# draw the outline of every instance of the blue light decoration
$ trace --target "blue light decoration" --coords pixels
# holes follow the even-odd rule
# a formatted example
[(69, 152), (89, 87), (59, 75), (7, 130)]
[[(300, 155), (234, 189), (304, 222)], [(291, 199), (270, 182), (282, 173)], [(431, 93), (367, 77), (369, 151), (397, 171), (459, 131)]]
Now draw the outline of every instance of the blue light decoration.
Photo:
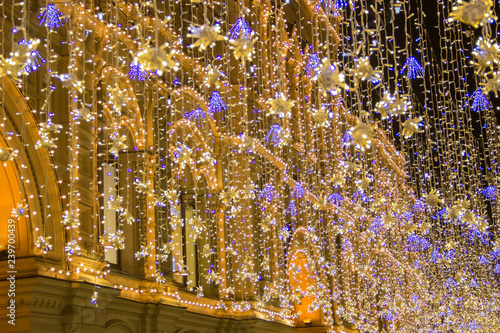
[(413, 204), (413, 209), (414, 213), (424, 213), (426, 208), (426, 206), (424, 202), (422, 200), (418, 199), (415, 202), (414, 206)]
[[(500, 263), (497, 263), (495, 267), (494, 272), (496, 274), (500, 274)], [(500, 319), (499, 322), (500, 324)]]
[(268, 142), (272, 143), (275, 146), (282, 142), (281, 141), (280, 135), (281, 131), (282, 130), (280, 125), (278, 124), (273, 124), (265, 137), (265, 141)]
[(138, 62), (131, 62), (129, 66), (130, 68), (128, 74), (128, 75), (131, 80), (135, 80), (144, 81), (149, 73), (147, 71), (143, 69), (142, 65)]
[(470, 287), (474, 287), (475, 288), (479, 287), (479, 284), (474, 280), (476, 279), (472, 278), (471, 281)]
[(355, 203), (356, 203), (361, 200), (361, 201), (366, 203), (367, 201), (368, 203), (369, 199), (364, 192), (365, 191), (360, 190), (356, 190), (353, 194), (352, 198)]
[(472, 228), (463, 236), (467, 237), (468, 235), (468, 239), (473, 243), (477, 240), (481, 241), (484, 245), (487, 245), (489, 241), (489, 237), (490, 238), (488, 233), (484, 233), (474, 227), (470, 227)]
[(478, 262), (480, 265), (484, 265), (484, 266), (489, 264), (489, 258), (488, 258), (485, 256), (480, 256), (478, 260)]
[(184, 117), (189, 120), (191, 121), (194, 120), (199, 120), (207, 118), (204, 112), (201, 108), (196, 108), (198, 109), (193, 109), (195, 110), (185, 112)]
[(482, 111), (486, 111), (492, 107), (491, 103), (490, 102), (481, 89), (475, 90), (472, 96), (473, 101), (472, 102), (472, 110), (475, 112)]
[(482, 190), (482, 193), (486, 199), (492, 201), (496, 201), (496, 186), (489, 186)]
[[(42, 64), (46, 62), (46, 60), (42, 58), (38, 51), (36, 50), (32, 50), (34, 51), (31, 51), (25, 65), (24, 70), (26, 73), (30, 73), (36, 71)], [(22, 39), (19, 43), (19, 45), (29, 45), (29, 41), (28, 44), (25, 39)]]
[(344, 135), (341, 142), (342, 142), (343, 146), (347, 146), (351, 144), (354, 140), (349, 130), (344, 133)]
[(491, 250), (493, 251), (489, 254), (491, 255), (493, 261), (500, 259), (500, 249), (495, 249), (497, 250)]
[(308, 77), (314, 77), (318, 75), (319, 75), (321, 68), (321, 61), (317, 53), (312, 53), (310, 55), (306, 65), (305, 72)]
[(431, 257), (431, 262), (436, 263), (438, 261), (442, 260), (442, 256), (438, 249), (435, 249), (432, 254)]
[(384, 230), (383, 222), (381, 218), (379, 216), (375, 216), (374, 220), (373, 218), (372, 224), (370, 228), (370, 230), (376, 234), (378, 234)]
[(447, 288), (451, 288), (459, 286), (459, 285), (454, 279), (450, 278), (448, 278), (445, 283), (445, 285)]
[(415, 234), (413, 234), (407, 239), (408, 245), (408, 251), (415, 252), (424, 251), (430, 247), (431, 245), (426, 239)]
[(55, 29), (60, 27), (63, 25), (62, 20), (63, 15), (59, 9), (54, 5), (53, 4), (49, 4), (44, 8), (43, 8), (41, 12), (36, 18), (40, 20), (38, 25), (42, 25), (49, 28), (50, 29)]
[(263, 199), (263, 198), (267, 199), (268, 202), (272, 202), (275, 199), (279, 198), (279, 197), (273, 186), (270, 184), (268, 184), (264, 186), (259, 195), (259, 199)]
[(208, 108), (209, 112), (213, 113), (218, 112), (222, 112), (222, 110), (227, 110), (227, 107), (218, 91), (213, 91), (210, 97)]
[(288, 207), (285, 212), (285, 214), (290, 214), (292, 216), (297, 216), (298, 214), (295, 203), (295, 200), (290, 200), (289, 206)]
[(349, 4), (347, 0), (334, 0), (334, 7), (337, 9), (341, 9), (345, 7), (349, 6)]
[(328, 199), (330, 202), (338, 206), (341, 206), (343, 204), (344, 200), (343, 196), (339, 193), (334, 193), (330, 195)]
[(423, 77), (424, 73), (424, 69), (423, 68), (417, 60), (413, 57), (409, 57), (406, 61), (405, 64), (402, 69), (401, 72), (402, 73), (406, 70), (407, 75), (408, 79), (412, 80)]
[(245, 20), (241, 17), (239, 18), (238, 18), (236, 22), (231, 28), (228, 33), (227, 38), (235, 40), (241, 37), (247, 39), (251, 37), (252, 33), (252, 31)]
[(299, 199), (303, 197), (305, 194), (305, 190), (301, 184), (300, 182), (297, 182), (291, 194), (292, 197), (294, 197), (294, 196)]

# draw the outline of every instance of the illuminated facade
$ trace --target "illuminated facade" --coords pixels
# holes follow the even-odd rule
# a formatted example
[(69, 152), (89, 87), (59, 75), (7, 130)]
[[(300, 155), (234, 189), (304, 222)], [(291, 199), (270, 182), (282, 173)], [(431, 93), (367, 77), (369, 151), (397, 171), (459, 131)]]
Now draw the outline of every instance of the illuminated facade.
[[(1, 326), (8, 332), (262, 332), (326, 331), (354, 332), (353, 322), (367, 330), (383, 329), (415, 332), (418, 304), (424, 304), (425, 278), (414, 268), (417, 256), (406, 250), (407, 230), (418, 217), (407, 218), (400, 212), (415, 202), (414, 193), (405, 183), (404, 160), (377, 125), (363, 130), (360, 119), (349, 112), (341, 101), (342, 78), (329, 87), (324, 71), (333, 71), (338, 52), (340, 15), (335, 9), (302, 0), (286, 3), (257, 1), (245, 8), (237, 2), (217, 3), (143, 1), (138, 5), (106, 1), (39, 4), (2, 5), (9, 19), (4, 20), (2, 45), (5, 58), (24, 39), (40, 39), (35, 67), (22, 75), (4, 73), (0, 79), (3, 124), (1, 142), (2, 152), (13, 153), (0, 169), (1, 195), (0, 243), (3, 247), (2, 274), (8, 271), (8, 220), (16, 220), (16, 326), (9, 325), (2, 309)], [(9, 283), (2, 278), (0, 300), (6, 305)], [(24, 207), (27, 213), (10, 213), (15, 208)], [(19, 26), (25, 28), (18, 33), (6, 33)]]

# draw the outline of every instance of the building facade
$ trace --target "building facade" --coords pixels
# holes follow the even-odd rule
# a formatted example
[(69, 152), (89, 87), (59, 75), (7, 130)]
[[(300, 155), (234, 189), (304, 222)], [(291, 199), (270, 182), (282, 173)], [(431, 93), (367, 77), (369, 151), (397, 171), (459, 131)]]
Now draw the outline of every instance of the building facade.
[[(398, 214), (403, 207), (414, 204), (413, 192), (405, 186), (404, 160), (380, 129), (364, 126), (362, 120), (352, 115), (340, 99), (343, 80), (335, 65), (341, 41), (341, 17), (336, 9), (322, 3), (298, 0), (287, 2), (146, 1), (138, 2), (92, 1), (3, 3), (1, 94), (2, 111), (1, 144), (4, 164), (0, 171), (2, 193), (0, 226), (1, 266), (0, 298), (3, 305), (15, 300), (15, 326), (5, 306), (0, 310), (2, 332), (328, 332), (411, 329), (417, 314), (405, 304), (423, 302), (424, 278), (414, 269), (416, 257), (405, 251), (406, 230), (413, 222)], [(15, 296), (9, 296), (12, 285), (14, 275)]]

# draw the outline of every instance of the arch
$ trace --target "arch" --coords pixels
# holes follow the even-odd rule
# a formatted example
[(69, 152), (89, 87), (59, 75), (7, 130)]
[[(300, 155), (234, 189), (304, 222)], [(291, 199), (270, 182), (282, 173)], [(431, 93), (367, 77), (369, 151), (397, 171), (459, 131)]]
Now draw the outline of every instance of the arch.
[[(315, 234), (304, 227), (299, 227), (292, 236), (289, 249), (287, 256), (287, 272), (290, 286), (295, 294), (296, 298), (294, 302), (295, 311), (301, 313), (297, 320), (297, 325), (302, 326), (312, 324), (322, 324), (322, 312), (320, 308), (312, 312), (308, 312), (308, 307), (315, 301), (314, 297), (305, 295), (309, 288), (316, 290), (320, 287), (318, 282), (325, 286), (329, 285), (325, 277), (325, 273), (323, 267), (309, 267), (310, 257), (319, 258), (320, 254), (317, 248), (312, 243), (315, 238)], [(302, 294), (300, 302), (298, 298)], [(312, 276), (318, 277), (319, 281)], [(319, 272), (314, 270), (319, 268)]]
[[(46, 256), (53, 259), (60, 260), (64, 257), (64, 233), (60, 221), (62, 217), (62, 203), (56, 174), (52, 164), (52, 160), (46, 149), (35, 149), (35, 144), (40, 138), (38, 131), (39, 125), (23, 95), (11, 80), (6, 78), (0, 82), (0, 87), (4, 92), (3, 108), (6, 116), (4, 127), (0, 129), (1, 136), (8, 139), (0, 144), (19, 152), (5, 172), (11, 172), (8, 179), (12, 177), (23, 180), (22, 184), (18, 184), (19, 188), (30, 195), (24, 198), (28, 206), (28, 216), (25, 223), (26, 241), (26, 250), (16, 255), (25, 255), (42, 254), (34, 246), (34, 240), (42, 234), (44, 228), (46, 232), (45, 236), (52, 236), (53, 249)], [(22, 142), (20, 137), (21, 129), (24, 129)], [(15, 133), (15, 135), (7, 135), (7, 133)]]
[(132, 329), (128, 324), (121, 320), (117, 319), (113, 319), (106, 322), (105, 329), (106, 333), (135, 333)]

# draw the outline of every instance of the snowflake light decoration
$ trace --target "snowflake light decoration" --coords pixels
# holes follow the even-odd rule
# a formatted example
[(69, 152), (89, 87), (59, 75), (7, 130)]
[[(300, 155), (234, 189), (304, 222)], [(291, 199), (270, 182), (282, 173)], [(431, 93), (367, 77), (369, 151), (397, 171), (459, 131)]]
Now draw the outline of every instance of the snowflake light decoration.
[(476, 28), (485, 24), (490, 20), (496, 20), (496, 16), (493, 15), (492, 8), (493, 4), (493, 0), (472, 0), (466, 4), (461, 0), (457, 0), (457, 5), (453, 6), (449, 21), (458, 20), (464, 23), (472, 26)]
[(292, 114), (291, 111), (295, 103), (294, 101), (287, 100), (285, 96), (283, 95), (282, 95), (274, 99), (270, 99), (266, 102), (270, 105), (269, 111), (268, 109), (267, 115), (270, 116), (275, 114), (280, 118), (290, 118)]
[(201, 52), (209, 47), (214, 46), (217, 41), (226, 40), (226, 37), (219, 34), (221, 28), (218, 24), (211, 26), (207, 24), (204, 24), (200, 26), (191, 26), (187, 29), (191, 32), (187, 34), (188, 39), (189, 38), (197, 39), (194, 43), (189, 46), (192, 48), (198, 47)]
[(55, 29), (61, 27), (63, 24), (63, 19), (64, 17), (59, 9), (53, 4), (49, 4), (44, 8), (43, 8), (41, 12), (36, 18), (40, 20), (38, 25), (42, 25), (49, 28), (50, 29)]
[(472, 98), (473, 99), (472, 104), (472, 110), (476, 112), (483, 111), (487, 111), (490, 107), (491, 109), (491, 103), (483, 93), (483, 92), (480, 88), (473, 93)]
[(406, 74), (408, 79), (413, 80), (418, 78), (422, 78), (424, 74), (424, 70), (422, 66), (417, 60), (415, 57), (409, 57), (406, 61), (401, 71), (402, 74), (406, 69)]

